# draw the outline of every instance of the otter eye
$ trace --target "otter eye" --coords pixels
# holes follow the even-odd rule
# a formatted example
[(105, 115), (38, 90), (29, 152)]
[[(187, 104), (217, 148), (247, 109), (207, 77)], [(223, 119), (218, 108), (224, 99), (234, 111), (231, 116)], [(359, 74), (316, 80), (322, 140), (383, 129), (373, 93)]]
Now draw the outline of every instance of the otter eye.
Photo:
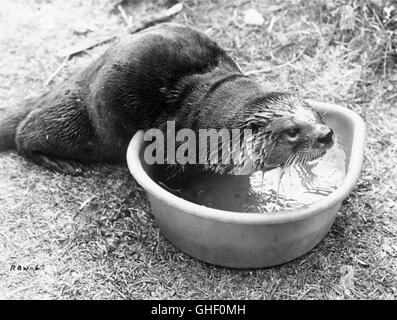
[(299, 129), (295, 128), (294, 129), (290, 129), (286, 131), (287, 139), (290, 141), (295, 141), (298, 137), (299, 133)]

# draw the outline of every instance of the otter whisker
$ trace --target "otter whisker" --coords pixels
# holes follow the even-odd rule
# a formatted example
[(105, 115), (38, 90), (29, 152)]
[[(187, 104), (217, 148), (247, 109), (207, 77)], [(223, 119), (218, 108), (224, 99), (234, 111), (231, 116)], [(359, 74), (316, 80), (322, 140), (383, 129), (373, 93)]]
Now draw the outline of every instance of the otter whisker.
[(336, 134), (336, 138), (335, 145), (336, 145), (342, 149), (345, 153), (348, 151), (347, 148), (343, 142), (344, 141), (344, 137), (343, 137), (338, 134)]
[(292, 154), (287, 160), (284, 165), (284, 167), (288, 167), (292, 165), (299, 156), (299, 148), (298, 151)]
[(290, 166), (294, 166), (299, 162), (301, 158), (303, 153), (304, 153), (304, 147), (303, 149), (301, 145), (296, 151), (294, 154), (294, 156), (291, 162)]
[(290, 164), (293, 159), (296, 155), (297, 154), (292, 154), (292, 156), (291, 154), (285, 162), (283, 166), (284, 167), (289, 167)]
[(285, 168), (283, 167), (282, 166), (278, 181), (277, 187), (277, 191), (276, 196), (275, 203), (278, 204), (279, 197), (280, 193), (280, 189), (281, 181), (283, 177), (285, 172)]
[(307, 155), (306, 151), (303, 151), (300, 155), (299, 160), (298, 158), (297, 165), (298, 165), (304, 162), (304, 161), (306, 157), (306, 153)]
[(291, 166), (294, 165), (292, 166), (296, 166), (297, 162), (298, 164), (302, 156), (299, 152), (299, 154), (296, 154), (298, 155), (294, 158), (292, 163)]
[(336, 138), (337, 142), (342, 141), (343, 141), (344, 137), (337, 133), (335, 133)]
[(295, 165), (298, 166), (303, 162), (305, 155), (305, 154), (306, 153), (302, 152), (296, 162)]
[(303, 150), (302, 150), (299, 155), (299, 156), (296, 161), (295, 164), (297, 166), (299, 166), (303, 161), (306, 153), (305, 152), (307, 151)]
[(272, 144), (271, 142), (271, 147), (270, 151), (268, 155), (265, 163), (268, 164), (271, 156), (274, 150), (274, 148), (276, 144), (276, 140), (273, 140)]
[(308, 162), (309, 160), (309, 154), (307, 154), (309, 153), (305, 154), (304, 161), (303, 159), (302, 164), (304, 164)]

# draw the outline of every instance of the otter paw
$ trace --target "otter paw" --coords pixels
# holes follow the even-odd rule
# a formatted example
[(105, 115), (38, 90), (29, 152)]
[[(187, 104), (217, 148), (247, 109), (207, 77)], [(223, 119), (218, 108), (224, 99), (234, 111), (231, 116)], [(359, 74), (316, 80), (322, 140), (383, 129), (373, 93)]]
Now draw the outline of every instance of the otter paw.
[(57, 159), (50, 158), (46, 156), (41, 156), (41, 161), (43, 166), (49, 169), (59, 172), (72, 175), (79, 175), (83, 172), (81, 164), (73, 160)]

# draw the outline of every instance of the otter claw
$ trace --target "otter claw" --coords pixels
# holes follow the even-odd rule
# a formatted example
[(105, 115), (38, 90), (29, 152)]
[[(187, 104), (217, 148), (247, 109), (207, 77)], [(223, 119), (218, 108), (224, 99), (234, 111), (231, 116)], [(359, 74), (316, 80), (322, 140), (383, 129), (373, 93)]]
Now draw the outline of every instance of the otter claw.
[(81, 164), (77, 162), (72, 160), (52, 159), (49, 158), (45, 156), (41, 156), (42, 164), (47, 168), (55, 171), (72, 175), (78, 175), (82, 173), (82, 168)]

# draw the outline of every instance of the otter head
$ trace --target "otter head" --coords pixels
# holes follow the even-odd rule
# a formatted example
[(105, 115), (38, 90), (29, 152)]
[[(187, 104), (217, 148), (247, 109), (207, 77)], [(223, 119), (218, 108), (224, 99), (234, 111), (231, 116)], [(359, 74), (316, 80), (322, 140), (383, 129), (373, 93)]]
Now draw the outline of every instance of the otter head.
[(255, 159), (254, 164), (255, 171), (260, 170), (265, 171), (280, 166), (288, 166), (294, 163), (304, 163), (320, 157), (329, 149), (333, 146), (335, 137), (332, 129), (325, 124), (320, 114), (309, 106), (306, 102), (292, 97), (288, 95), (279, 95), (276, 99), (272, 98), (264, 107), (261, 107), (248, 118), (249, 127), (253, 129), (253, 147)]

